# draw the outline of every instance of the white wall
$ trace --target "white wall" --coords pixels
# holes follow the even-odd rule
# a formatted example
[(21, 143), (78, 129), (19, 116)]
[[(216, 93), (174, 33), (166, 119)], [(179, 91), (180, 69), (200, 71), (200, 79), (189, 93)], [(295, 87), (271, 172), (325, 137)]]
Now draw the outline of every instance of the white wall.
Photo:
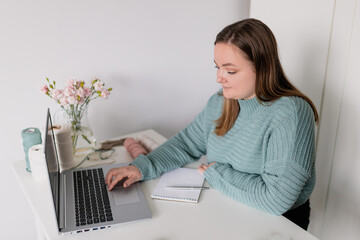
[(326, 123), (320, 126), (318, 153), (318, 157), (328, 160), (330, 168), (329, 169), (330, 174), (326, 202), (323, 208), (323, 218), (321, 235), (321, 239), (360, 239), (360, 233), (359, 225), (360, 221), (360, 178), (359, 174), (360, 166), (360, 152), (359, 154), (360, 132), (359, 124), (360, 118), (360, 104), (358, 100), (358, 91), (360, 87), (359, 76), (360, 50), (360, 0), (348, 0), (346, 1), (336, 1), (334, 17), (334, 23), (329, 55), (329, 62), (324, 97), (322, 120), (321, 124)]
[(331, 27), (331, 22), (334, 0), (307, 0), (303, 1), (285, 0), (273, 0), (269, 1), (263, 0), (251, 0), (250, 16), (261, 20), (271, 28), (277, 40), (281, 62), (285, 72), (290, 80), (313, 101), (319, 111), (321, 106), (322, 92), (325, 77), (326, 63)]
[(327, 0), (303, 1), (275, 0), (271, 1), (259, 0), (251, 0), (250, 16), (262, 19), (274, 30), (276, 36), (279, 40), (280, 53), (283, 61), (285, 70), (293, 81), (313, 100), (321, 114), (321, 118), (317, 136), (317, 155), (316, 159), (317, 179), (315, 190), (311, 198), (311, 219), (309, 231), (321, 239), (333, 240), (342, 239), (358, 239), (360, 235), (359, 227), (360, 217), (359, 213), (360, 191), (359, 164), (360, 156), (357, 150), (359, 146), (359, 130), (358, 125), (360, 113), (360, 106), (357, 98), (359, 85), (358, 76), (358, 68), (360, 60), (360, 0), (331, 1)]
[[(249, 0), (184, 0), (180, 1), (154, 0), (150, 1), (142, 0), (123, 1), (117, 0), (99, 1), (101, 0), (51, 1), (1, 0), (0, 5), (0, 75), (2, 84), (0, 98), (1, 109), (0, 142), (2, 157), (1, 190), (7, 194), (1, 194), (0, 203), (2, 238), (21, 239), (35, 239), (35, 231), (31, 212), (23, 194), (19, 189), (10, 167), (12, 161), (24, 159), (22, 141), (20, 133), (22, 129), (32, 126), (42, 128), (45, 123), (46, 108), (50, 107), (53, 113), (58, 107), (51, 99), (39, 93), (39, 88), (45, 81), (45, 77), (58, 81), (58, 86), (63, 86), (68, 78), (73, 76), (83, 80), (99, 77), (110, 87), (114, 89), (108, 100), (97, 100), (90, 104), (89, 118), (96, 137), (101, 140), (130, 132), (153, 128), (166, 137), (170, 137), (192, 120), (205, 104), (208, 97), (220, 87), (215, 82), (216, 73), (213, 62), (213, 44), (216, 34), (225, 26), (248, 16), (249, 12)], [(21, 226), (21, 232), (16, 226)]]

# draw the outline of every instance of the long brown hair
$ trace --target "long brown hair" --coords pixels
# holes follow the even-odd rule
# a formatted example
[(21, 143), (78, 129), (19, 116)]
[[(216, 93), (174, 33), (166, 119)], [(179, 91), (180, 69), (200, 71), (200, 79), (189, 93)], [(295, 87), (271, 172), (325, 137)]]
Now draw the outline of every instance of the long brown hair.
[[(254, 65), (256, 76), (255, 90), (256, 96), (260, 103), (274, 101), (283, 96), (297, 96), (302, 98), (310, 104), (313, 110), (316, 123), (318, 122), (318, 114), (314, 104), (310, 99), (290, 83), (284, 72), (279, 59), (276, 40), (271, 30), (261, 21), (254, 19), (246, 19), (235, 23), (224, 28), (216, 37), (215, 44), (220, 43), (226, 43), (231, 44), (239, 48)], [(215, 121), (216, 125), (215, 132), (218, 136), (223, 136), (232, 128), (240, 111), (238, 100), (224, 98), (223, 108), (221, 117)]]

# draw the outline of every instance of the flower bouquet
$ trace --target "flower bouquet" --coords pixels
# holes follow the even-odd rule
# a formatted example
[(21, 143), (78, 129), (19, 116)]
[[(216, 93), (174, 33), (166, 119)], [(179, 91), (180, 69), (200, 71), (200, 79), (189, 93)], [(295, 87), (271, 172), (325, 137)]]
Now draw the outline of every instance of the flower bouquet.
[[(112, 88), (105, 88), (105, 84), (97, 78), (91, 81), (91, 85), (87, 87), (85, 81), (79, 81), (74, 78), (69, 79), (66, 86), (62, 89), (57, 89), (55, 80), (51, 82), (48, 78), (46, 78), (47, 84), (41, 87), (41, 92), (45, 94), (60, 104), (60, 105), (63, 110), (64, 115), (67, 124), (71, 125), (72, 134), (71, 139), (72, 137), (73, 154), (75, 155), (78, 149), (84, 148), (84, 145), (93, 150), (96, 144), (96, 140), (93, 135), (93, 133), (87, 121), (87, 105), (93, 100), (100, 97), (106, 100)], [(82, 144), (78, 143), (82, 141)]]

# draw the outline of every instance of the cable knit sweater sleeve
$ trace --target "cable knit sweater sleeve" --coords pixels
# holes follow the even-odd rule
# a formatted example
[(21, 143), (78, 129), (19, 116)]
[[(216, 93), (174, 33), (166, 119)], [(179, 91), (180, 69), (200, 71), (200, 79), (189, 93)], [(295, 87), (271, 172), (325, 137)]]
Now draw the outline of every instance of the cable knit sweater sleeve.
[(195, 120), (184, 129), (147, 155), (140, 155), (130, 164), (137, 166), (142, 174), (142, 180), (147, 180), (159, 177), (163, 173), (182, 166), (186, 164), (197, 160), (202, 156), (206, 154), (206, 150), (204, 126), (207, 124), (204, 121), (204, 116), (207, 112), (206, 107), (195, 119)]
[(235, 170), (232, 166), (231, 162), (225, 163), (221, 163), (217, 162), (205, 171), (206, 180), (215, 188), (234, 199), (248, 205), (268, 212), (277, 215), (283, 214), (291, 208), (296, 207), (295, 203), (299, 200), (300, 195), (308, 181), (314, 181), (313, 170), (315, 150), (314, 141), (314, 122), (312, 110), (304, 100), (296, 98), (293, 102), (292, 108), (278, 111), (271, 124), (269, 136), (265, 143), (266, 149), (263, 160), (262, 169), (259, 174), (254, 174)]

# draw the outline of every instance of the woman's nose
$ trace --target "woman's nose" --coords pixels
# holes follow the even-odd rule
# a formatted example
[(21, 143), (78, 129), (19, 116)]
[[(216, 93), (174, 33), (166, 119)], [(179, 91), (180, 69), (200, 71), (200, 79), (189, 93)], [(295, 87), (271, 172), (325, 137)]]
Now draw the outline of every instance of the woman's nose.
[(218, 77), (217, 80), (218, 83), (222, 83), (223, 82), (222, 78)]
[(222, 83), (226, 82), (226, 78), (224, 77), (222, 73), (224, 72), (220, 70), (218, 70), (217, 75), (217, 81), (218, 83)]

